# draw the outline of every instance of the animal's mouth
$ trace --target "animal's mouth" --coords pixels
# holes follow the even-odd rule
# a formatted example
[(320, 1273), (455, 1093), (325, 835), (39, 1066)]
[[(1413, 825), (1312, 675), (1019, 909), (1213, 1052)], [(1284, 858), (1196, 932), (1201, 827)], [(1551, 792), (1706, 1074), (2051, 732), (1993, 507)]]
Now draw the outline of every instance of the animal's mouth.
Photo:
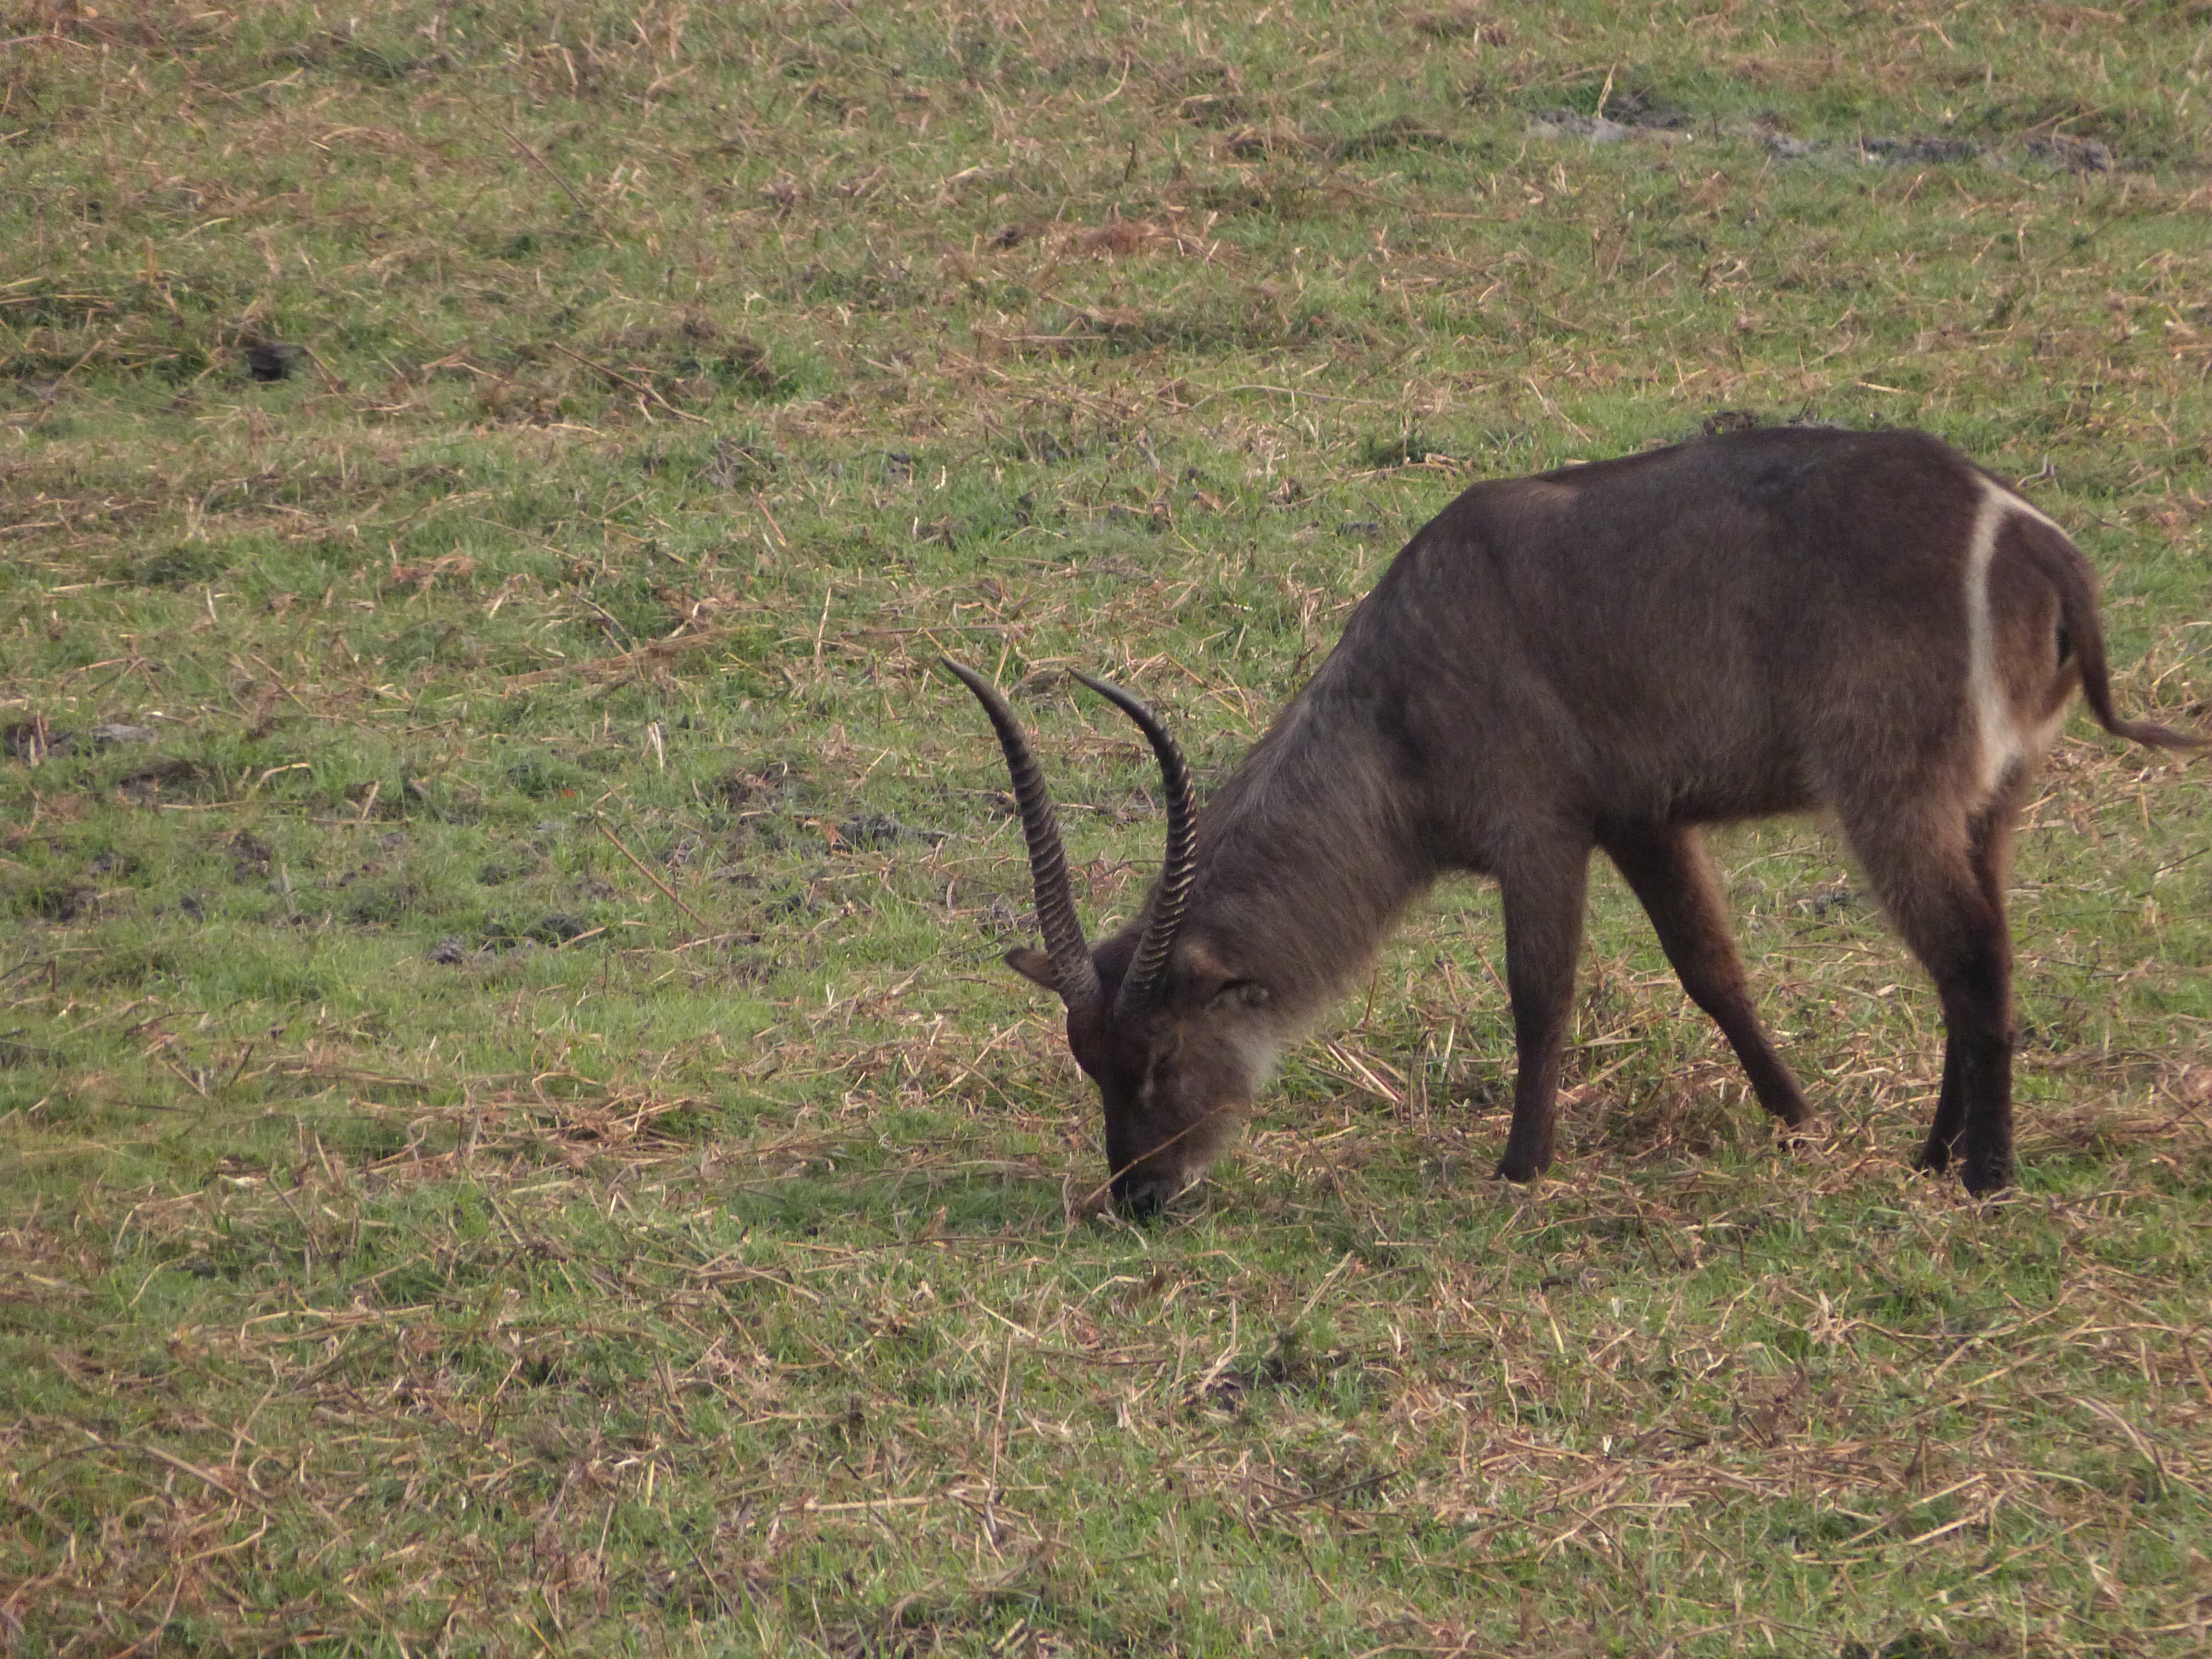
[(1133, 1217), (1150, 1217), (1202, 1181), (1207, 1170), (1234, 1139), (1243, 1122), (1246, 1108), (1225, 1103), (1209, 1111), (1150, 1152), (1115, 1170), (1108, 1184), (1115, 1209)]
[(1169, 1202), (1195, 1183), (1195, 1178), (1178, 1171), (1171, 1175), (1132, 1174), (1113, 1182), (1113, 1202), (1116, 1212), (1132, 1220), (1148, 1220), (1161, 1215)]
[(1128, 1220), (1145, 1222), (1157, 1218), (1164, 1210), (1166, 1200), (1156, 1188), (1147, 1188), (1140, 1193), (1116, 1198), (1115, 1211)]
[(1211, 1160), (1162, 1161), (1157, 1155), (1139, 1161), (1116, 1175), (1109, 1184), (1115, 1209), (1131, 1218), (1146, 1218), (1158, 1215), (1171, 1201), (1200, 1183)]

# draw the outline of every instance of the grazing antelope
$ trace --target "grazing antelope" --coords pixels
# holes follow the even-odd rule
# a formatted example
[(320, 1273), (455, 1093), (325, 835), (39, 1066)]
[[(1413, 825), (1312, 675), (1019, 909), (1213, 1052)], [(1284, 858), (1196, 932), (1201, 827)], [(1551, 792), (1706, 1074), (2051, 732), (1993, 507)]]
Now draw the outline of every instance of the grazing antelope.
[(2184, 748), (2207, 739), (2114, 714), (2091, 568), (2056, 524), (1947, 445), (1924, 434), (1784, 428), (1729, 433), (1663, 450), (1471, 488), (1414, 536), (1352, 616), (1334, 652), (1199, 813), (1183, 759), (1162, 723), (1125, 690), (1078, 675), (1137, 722), (1163, 769), (1167, 826), (1164, 866), (1137, 920), (1091, 947), (1078, 918), (1047, 785), (1005, 700), (972, 669), (948, 662), (986, 707), (1012, 769), (1046, 948), (1010, 951), (1009, 964), (1065, 1000), (1070, 1048), (1103, 1095), (1112, 1195), (1126, 1210), (1149, 1212), (1197, 1179), (1232, 1137), (1278, 1057), (1357, 977), (1405, 906), (1447, 872), (1483, 872), (1500, 884), (1519, 1073), (1500, 1176), (1525, 1182), (1548, 1168), (1592, 846), (1606, 851), (1645, 908), (1686, 990), (1725, 1033), (1765, 1109), (1790, 1126), (1810, 1109), (1757, 1016), (1698, 826), (1817, 807), (1832, 810), (1892, 920), (1936, 984), (1947, 1030), (1941, 1093), (1918, 1167), (1942, 1171), (1957, 1153), (1972, 1193), (2002, 1188), (2012, 1177), (2010, 955), (2003, 897), (2012, 829), (2023, 791), (2078, 686), (2105, 729), (2138, 743)]

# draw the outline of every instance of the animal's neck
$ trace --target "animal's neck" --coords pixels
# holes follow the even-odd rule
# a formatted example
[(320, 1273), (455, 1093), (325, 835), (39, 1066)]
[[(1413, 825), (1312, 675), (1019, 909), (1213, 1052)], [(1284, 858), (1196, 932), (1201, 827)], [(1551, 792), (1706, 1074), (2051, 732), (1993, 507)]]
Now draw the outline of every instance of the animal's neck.
[(1434, 880), (1437, 871), (1422, 851), (1402, 781), (1392, 775), (1387, 744), (1354, 708), (1317, 709), (1311, 690), (1292, 705), (1207, 805), (1199, 825), (1200, 873), (1178, 937), (1203, 944), (1225, 969), (1267, 986), (1275, 1006), (1291, 1020), (1314, 1018), (1363, 969), (1403, 908)]

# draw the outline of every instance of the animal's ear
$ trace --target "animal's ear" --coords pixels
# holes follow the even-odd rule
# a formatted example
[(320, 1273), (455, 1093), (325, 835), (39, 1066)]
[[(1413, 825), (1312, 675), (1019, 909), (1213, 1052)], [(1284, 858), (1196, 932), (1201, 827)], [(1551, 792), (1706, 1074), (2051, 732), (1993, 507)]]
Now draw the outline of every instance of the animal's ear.
[(1017, 972), (1042, 988), (1058, 994), (1060, 988), (1058, 974), (1052, 959), (1046, 952), (1027, 946), (1018, 946), (1006, 952), (1003, 960)]

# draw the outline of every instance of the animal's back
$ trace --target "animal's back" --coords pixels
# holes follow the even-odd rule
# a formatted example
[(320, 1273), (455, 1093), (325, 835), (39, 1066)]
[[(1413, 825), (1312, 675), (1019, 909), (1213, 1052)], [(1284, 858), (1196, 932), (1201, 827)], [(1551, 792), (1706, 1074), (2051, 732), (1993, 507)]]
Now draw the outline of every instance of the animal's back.
[[(1406, 772), (1464, 802), (1474, 778), (1524, 815), (1547, 799), (1559, 812), (1590, 819), (1713, 820), (1790, 810), (1822, 799), (1840, 747), (1863, 753), (1871, 740), (1904, 751), (1948, 742), (1958, 726), (1948, 696), (1929, 697), (1930, 684), (1965, 691), (1967, 552), (1983, 477), (1958, 452), (1924, 434), (1781, 428), (1732, 434), (1620, 459), (1472, 487), (1415, 536), (1357, 613), (1307, 695), (1370, 704), (1397, 734)], [(1869, 657), (1893, 657), (1893, 672), (1881, 672)]]

